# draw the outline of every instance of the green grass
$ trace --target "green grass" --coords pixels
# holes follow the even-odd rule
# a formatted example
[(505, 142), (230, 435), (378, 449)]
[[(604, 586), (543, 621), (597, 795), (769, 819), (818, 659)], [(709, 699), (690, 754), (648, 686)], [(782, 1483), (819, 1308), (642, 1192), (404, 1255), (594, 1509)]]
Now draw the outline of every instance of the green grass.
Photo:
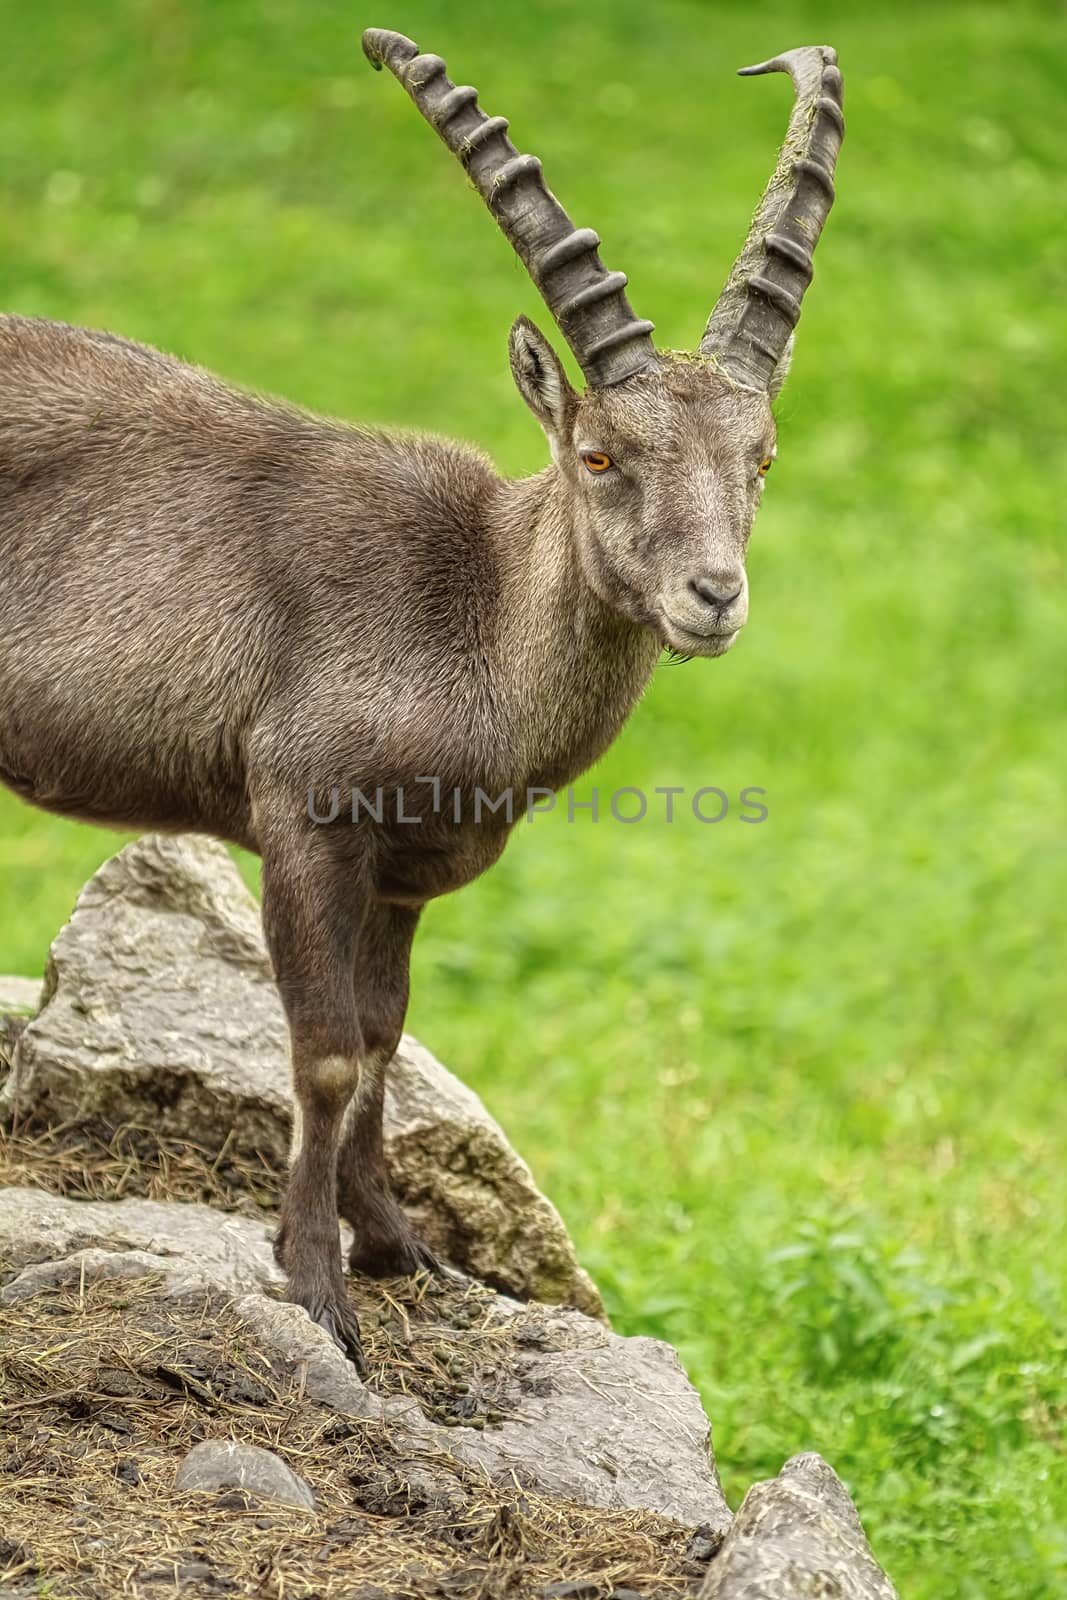
[[(803, 1447), (822, 1449), (851, 1484), (879, 1556), (910, 1600), (1050, 1600), (1067, 1586), (1063, 1090), (1067, 1019), (1062, 761), (1067, 283), (1062, 115), (1067, 56), (1061, 9), (1053, 4), (736, 5), (624, 0), (448, 7), (412, 0), (366, 15), (322, 0), (101, 0), (96, 6), (0, 0), (0, 304), (122, 331), (331, 413), (469, 436), (513, 473), (537, 469), (546, 452), (506, 373), (505, 331), (520, 310), (545, 322), (537, 298), (490, 220), (397, 86), (362, 63), (358, 28), (384, 21), (440, 51), (544, 165), (578, 223), (593, 222), (666, 346), (695, 342), (769, 169), (789, 101), (784, 80), (736, 81), (732, 68), (806, 39), (830, 38), (842, 55), (849, 126), (838, 189), (780, 413), (780, 453), (751, 550), (752, 620), (727, 660), (663, 668), (624, 736), (585, 785), (765, 787), (770, 814), (764, 826), (544, 821), (520, 830), (501, 865), (476, 886), (429, 909), (417, 954), (412, 1027), (483, 1095), (561, 1206), (621, 1328), (676, 1341), (707, 1402), (729, 1497)], [(115, 845), (114, 837), (46, 818), (0, 798), (0, 969), (35, 973), (82, 880)]]

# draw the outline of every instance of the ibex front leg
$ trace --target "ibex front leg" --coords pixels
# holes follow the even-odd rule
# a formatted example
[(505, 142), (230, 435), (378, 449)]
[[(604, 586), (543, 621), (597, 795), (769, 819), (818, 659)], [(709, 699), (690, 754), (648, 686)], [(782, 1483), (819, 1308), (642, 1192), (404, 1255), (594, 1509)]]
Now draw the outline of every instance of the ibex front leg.
[(432, 1253), (415, 1235), (390, 1188), (383, 1152), (383, 1107), (386, 1069), (399, 1044), (408, 1001), (410, 949), (419, 914), (417, 910), (381, 903), (371, 903), (356, 940), (355, 985), (363, 1036), (368, 1051), (358, 1090), (347, 1111), (338, 1160), (338, 1209), (355, 1231), (350, 1263), (352, 1270), (380, 1277), (400, 1275), (439, 1267)]
[(289, 1296), (335, 1339), (363, 1373), (365, 1369), (357, 1315), (348, 1302), (342, 1269), (336, 1198), (337, 1151), (345, 1113), (359, 1082), (361, 1062), (368, 1059), (353, 985), (353, 957), (356, 935), (368, 904), (362, 874), (325, 829), (263, 850), (263, 924), (289, 1025), (296, 1106), (290, 1174), (274, 1252), (289, 1277)]

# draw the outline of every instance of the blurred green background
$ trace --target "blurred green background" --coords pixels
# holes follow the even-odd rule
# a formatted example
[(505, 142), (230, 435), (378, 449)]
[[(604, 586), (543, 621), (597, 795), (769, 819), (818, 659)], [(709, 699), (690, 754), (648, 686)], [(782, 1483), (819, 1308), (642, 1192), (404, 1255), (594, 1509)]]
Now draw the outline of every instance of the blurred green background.
[[(624, 0), (449, 5), (407, 0), (366, 12), (322, 0), (0, 0), (0, 305), (122, 332), (326, 412), (475, 439), (511, 474), (539, 469), (547, 452), (506, 371), (506, 328), (520, 310), (547, 324), (540, 302), (480, 202), (394, 82), (367, 69), (357, 42), (362, 25), (393, 25), (440, 53), (534, 151), (578, 224), (592, 223), (666, 346), (695, 343), (769, 171), (790, 103), (785, 79), (739, 81), (732, 69), (799, 42), (833, 41), (845, 71), (848, 138), (780, 417), (780, 451), (751, 548), (752, 621), (725, 661), (664, 666), (624, 736), (583, 786), (763, 786), (770, 814), (764, 826), (544, 821), (520, 830), (501, 865), (476, 886), (429, 909), (417, 953), (411, 1028), (484, 1096), (563, 1210), (622, 1330), (674, 1340), (705, 1398), (730, 1499), (801, 1447), (823, 1450), (850, 1483), (880, 1558), (913, 1600), (1062, 1595), (1067, 1579), (1063, 1121), (1067, 873), (1062, 773), (1067, 284), (1063, 129), (1067, 18), (1061, 4), (713, 4)], [(83, 881), (117, 839), (35, 813), (0, 796), (0, 970), (36, 974)]]

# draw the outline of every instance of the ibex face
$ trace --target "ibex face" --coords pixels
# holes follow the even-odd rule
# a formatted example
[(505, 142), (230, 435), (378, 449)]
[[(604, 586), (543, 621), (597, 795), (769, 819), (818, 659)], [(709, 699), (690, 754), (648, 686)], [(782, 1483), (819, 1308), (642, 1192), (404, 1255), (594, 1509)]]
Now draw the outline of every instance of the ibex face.
[(824, 45), (791, 50), (743, 73), (789, 72), (797, 95), (781, 154), (740, 253), (693, 357), (659, 355), (651, 339), (653, 324), (636, 317), (625, 296), (626, 275), (603, 268), (594, 231), (576, 228), (544, 182), (537, 158), (519, 153), (507, 137), (507, 120), (482, 113), (474, 88), (451, 83), (443, 61), (399, 34), (370, 28), (363, 36), (364, 50), (375, 67), (388, 66), (462, 165), (529, 271), (581, 367), (590, 389), (579, 397), (544, 338), (525, 317), (511, 329), (511, 364), (518, 386), (548, 435), (556, 466), (569, 488), (567, 514), (586, 580), (603, 601), (686, 655), (718, 656), (727, 650), (747, 617), (746, 545), (775, 445), (770, 403), (784, 379), (803, 293), (812, 275), (812, 253), (833, 200), (833, 170), (843, 134), (842, 82), (834, 51)]
[(672, 649), (688, 656), (719, 656), (729, 648), (748, 615), (745, 549), (776, 445), (769, 393), (738, 387), (708, 359), (673, 358), (617, 384), (580, 395), (571, 387), (551, 347), (529, 320), (520, 319), (511, 330), (510, 354), (517, 385), (547, 434), (556, 466), (571, 487), (572, 528), (586, 580), (605, 603), (638, 624), (649, 627)]

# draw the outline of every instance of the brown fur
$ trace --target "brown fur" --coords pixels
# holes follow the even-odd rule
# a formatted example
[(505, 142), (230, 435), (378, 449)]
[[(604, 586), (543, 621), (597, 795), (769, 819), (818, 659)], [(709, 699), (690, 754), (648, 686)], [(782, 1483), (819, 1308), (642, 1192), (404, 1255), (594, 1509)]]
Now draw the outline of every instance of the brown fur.
[[(706, 361), (672, 361), (610, 389), (575, 395), (550, 347), (524, 318), (511, 331), (515, 380), (549, 437), (554, 464), (526, 481), (502, 481), (481, 454), (440, 440), (361, 431), (226, 388), (207, 373), (118, 338), (43, 321), (0, 316), (0, 779), (26, 800), (64, 815), (127, 828), (207, 831), (261, 853), (265, 931), (289, 1021), (300, 1129), (278, 1243), (293, 1295), (359, 1361), (358, 1327), (344, 1295), (336, 1222), (338, 1207), (356, 1231), (351, 1265), (385, 1273), (431, 1263), (389, 1192), (381, 1146), (382, 1081), (405, 1019), (410, 945), (422, 904), (473, 879), (499, 856), (509, 829), (502, 812), (472, 821), (472, 793), (514, 790), (561, 787), (589, 766), (610, 743), (642, 693), (664, 641), (691, 654), (721, 654), (746, 616), (743, 556), (774, 434), (767, 396), (734, 387)], [(330, 827), (309, 819), (306, 794), (405, 788), (404, 807), (420, 824), (352, 822), (346, 806)], [(427, 775), (464, 792), (463, 825), (433, 811)], [(587, 450), (606, 451), (616, 465), (596, 479), (581, 460)]]

